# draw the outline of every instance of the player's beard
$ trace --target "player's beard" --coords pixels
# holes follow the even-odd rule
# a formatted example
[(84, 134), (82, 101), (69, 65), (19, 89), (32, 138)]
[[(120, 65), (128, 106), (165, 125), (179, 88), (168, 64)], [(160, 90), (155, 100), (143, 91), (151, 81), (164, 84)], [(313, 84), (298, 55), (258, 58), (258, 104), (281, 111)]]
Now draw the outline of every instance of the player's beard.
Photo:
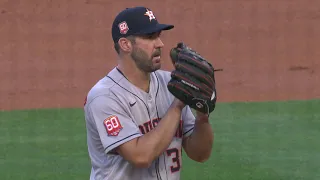
[(157, 56), (160, 56), (161, 54), (161, 49), (157, 49), (151, 56), (151, 57), (142, 49), (135, 46), (133, 46), (133, 50), (131, 54), (131, 58), (135, 61), (136, 64), (139, 69), (145, 72), (153, 72), (161, 68), (161, 63), (154, 64), (152, 59)]

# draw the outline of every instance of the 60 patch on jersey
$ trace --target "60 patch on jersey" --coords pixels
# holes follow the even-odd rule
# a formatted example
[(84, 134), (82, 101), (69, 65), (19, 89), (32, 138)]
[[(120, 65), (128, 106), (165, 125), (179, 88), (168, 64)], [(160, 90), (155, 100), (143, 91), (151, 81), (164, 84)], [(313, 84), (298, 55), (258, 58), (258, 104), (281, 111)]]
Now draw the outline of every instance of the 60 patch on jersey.
[(104, 122), (103, 122), (107, 132), (109, 136), (117, 136), (122, 128), (123, 128), (117, 116), (113, 115), (109, 117), (104, 120)]

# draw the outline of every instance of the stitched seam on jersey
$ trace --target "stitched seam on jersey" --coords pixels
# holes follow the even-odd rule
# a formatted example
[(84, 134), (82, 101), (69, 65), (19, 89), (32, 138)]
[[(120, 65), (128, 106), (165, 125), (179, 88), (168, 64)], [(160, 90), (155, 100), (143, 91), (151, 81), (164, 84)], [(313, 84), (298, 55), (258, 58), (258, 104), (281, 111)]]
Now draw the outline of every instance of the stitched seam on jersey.
[(97, 98), (103, 96), (108, 96), (109, 97), (110, 92), (107, 93), (98, 95), (93, 98), (89, 101), (87, 102), (88, 106)]
[(194, 129), (194, 127), (184, 133), (182, 134), (184, 135), (188, 133), (192, 130)]
[[(111, 92), (114, 96), (118, 98), (120, 102), (120, 98), (113, 92)], [(131, 118), (130, 118), (133, 123), (138, 127), (137, 123)], [(126, 109), (124, 111), (129, 115), (131, 113), (127, 112), (126, 108), (124, 108), (124, 109)]]
[(168, 180), (168, 175), (167, 168), (166, 159), (164, 151), (162, 154), (163, 154), (164, 165), (166, 172), (166, 177)]
[(146, 104), (139, 96), (133, 93), (127, 89), (122, 86), (114, 80), (109, 76), (106, 76), (109, 78), (114, 82), (120, 87), (127, 91), (128, 92), (135, 96), (143, 102), (146, 108), (148, 113), (149, 119), (151, 119), (151, 118), (148, 106)]
[[(155, 163), (156, 172), (157, 176), (157, 178), (158, 180), (160, 176), (160, 179), (162, 179), (159, 172), (159, 157), (157, 157), (157, 159)], [(157, 115), (157, 116), (159, 120), (159, 117), (157, 107), (156, 101), (159, 88), (159, 84), (158, 83), (157, 90), (155, 98), (155, 103)], [(158, 81), (158, 79), (156, 73), (155, 75), (157, 79), (157, 83)]]
[[(88, 107), (86, 107), (90, 110), (88, 112), (92, 118), (93, 119), (94, 119), (92, 113), (91, 114), (92, 110), (92, 107), (90, 105), (93, 101), (99, 97), (103, 96), (112, 97), (110, 95), (111, 91), (107, 92), (109, 93), (102, 94), (97, 96), (93, 98), (92, 98), (90, 102), (88, 102)], [(97, 126), (96, 121), (92, 120), (94, 121), (90, 121), (93, 122), (95, 126)], [(115, 84), (113, 86), (117, 84), (115, 82)]]
[(109, 88), (112, 89), (115, 85), (119, 85), (119, 84), (123, 79), (128, 80), (124, 77), (123, 77), (120, 79), (119, 80), (117, 83), (111, 76), (105, 76), (107, 77), (113, 81), (114, 83), (115, 84), (111, 87)]
[(112, 146), (118, 143), (131, 137), (136, 135), (140, 135), (140, 133), (135, 133), (133, 134), (132, 134), (124, 138), (113, 143), (105, 148), (104, 151), (105, 151)]
[[(107, 92), (109, 93), (102, 94), (97, 96), (93, 98), (89, 101), (87, 101), (88, 106), (90, 104), (91, 104), (92, 101), (97, 98), (97, 97), (107, 95), (108, 97), (111, 91)], [(108, 89), (112, 89), (115, 85), (119, 84), (117, 83), (108, 75), (104, 77), (109, 77), (109, 79), (110, 79), (115, 83)], [(126, 77), (121, 77), (119, 80), (119, 82), (125, 78)]]
[[(101, 96), (106, 96), (104, 95), (109, 96), (111, 91), (108, 91), (108, 93), (101, 94), (96, 96), (89, 101), (87, 101), (88, 106), (89, 105), (97, 98)], [(117, 84), (113, 81), (115, 83), (109, 88), (111, 89)]]
[[(120, 102), (121, 102), (120, 99), (113, 91), (110, 90), (116, 85), (117, 85), (126, 90), (126, 89), (121, 86), (120, 85), (119, 83), (114, 80), (111, 76), (107, 75), (106, 77), (113, 81), (114, 84), (110, 87), (109, 95), (110, 94), (114, 95)], [(119, 82), (123, 80), (123, 79), (128, 80), (122, 73), (120, 73), (118, 68), (116, 68), (117, 70), (122, 76), (119, 80)], [(134, 124), (138, 126), (136, 123), (137, 122), (132, 121), (134, 120), (132, 118), (131, 120)], [(130, 113), (125, 110), (126, 113), (129, 114), (130, 114)], [(121, 104), (123, 103), (121, 103), (119, 103)], [(124, 109), (126, 109), (125, 107)]]
[[(160, 85), (159, 84), (159, 80), (157, 75), (155, 71), (154, 73), (155, 74), (157, 81), (157, 89), (155, 98), (155, 102), (157, 114), (158, 120), (159, 118), (159, 116), (157, 106), (157, 102), (156, 104), (157, 100), (156, 102), (158, 94)], [(159, 175), (160, 179), (162, 179), (161, 176), (159, 169), (160, 159), (160, 157), (158, 157), (158, 166), (156, 167), (157, 169), (157, 171), (156, 171)], [(163, 165), (166, 167), (166, 164)], [(166, 173), (167, 175), (167, 172)]]
[(155, 98), (155, 102), (156, 108), (158, 118), (159, 120), (159, 116), (156, 102), (159, 90), (159, 85), (160, 87), (159, 82), (159, 80), (157, 74), (154, 72), (155, 75), (157, 80), (157, 90)]

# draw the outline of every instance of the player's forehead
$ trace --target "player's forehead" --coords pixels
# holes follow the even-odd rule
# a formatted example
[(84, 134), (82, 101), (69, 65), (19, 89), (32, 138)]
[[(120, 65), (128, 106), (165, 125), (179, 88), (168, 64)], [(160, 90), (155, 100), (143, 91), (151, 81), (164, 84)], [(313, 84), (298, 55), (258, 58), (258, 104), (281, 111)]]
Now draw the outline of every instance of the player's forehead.
[(159, 37), (160, 37), (160, 36), (162, 32), (163, 31), (158, 31), (160, 32), (156, 32), (145, 34), (138, 35), (134, 36), (137, 38), (135, 39), (148, 40), (153, 40)]

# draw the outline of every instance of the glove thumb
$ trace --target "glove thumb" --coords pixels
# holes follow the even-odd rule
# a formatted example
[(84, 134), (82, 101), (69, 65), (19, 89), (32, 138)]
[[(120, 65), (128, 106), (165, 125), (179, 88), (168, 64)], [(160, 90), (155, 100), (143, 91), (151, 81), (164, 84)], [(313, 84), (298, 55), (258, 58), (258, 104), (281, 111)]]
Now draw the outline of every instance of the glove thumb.
[(186, 48), (186, 46), (183, 42), (179, 42), (176, 47), (172, 48), (170, 51), (170, 57), (172, 61), (173, 65), (175, 65), (175, 64), (178, 60), (178, 54), (179, 54), (181, 50)]
[(172, 48), (170, 51), (170, 57), (173, 65), (175, 65), (176, 61), (177, 63), (178, 57), (178, 53), (179, 53), (177, 49), (178, 48)]

